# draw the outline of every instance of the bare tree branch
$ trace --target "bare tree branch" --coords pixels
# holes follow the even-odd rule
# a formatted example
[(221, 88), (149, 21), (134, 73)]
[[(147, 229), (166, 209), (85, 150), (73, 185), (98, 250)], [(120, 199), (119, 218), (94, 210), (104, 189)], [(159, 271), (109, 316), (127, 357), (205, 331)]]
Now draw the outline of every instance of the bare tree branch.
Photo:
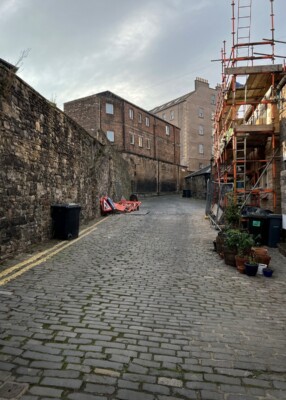
[(28, 57), (29, 54), (31, 50), (31, 48), (26, 48), (28, 49), (23, 50), (20, 55), (16, 63), (15, 62), (15, 66), (19, 69), (21, 68), (23, 64), (23, 60)]

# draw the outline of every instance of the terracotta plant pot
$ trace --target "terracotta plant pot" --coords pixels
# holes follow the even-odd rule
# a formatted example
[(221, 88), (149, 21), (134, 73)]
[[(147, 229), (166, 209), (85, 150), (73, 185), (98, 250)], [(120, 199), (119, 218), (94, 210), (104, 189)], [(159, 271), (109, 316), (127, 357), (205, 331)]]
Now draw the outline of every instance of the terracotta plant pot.
[(258, 263), (265, 264), (266, 264), (268, 267), (270, 262), (271, 258), (272, 257), (267, 254), (256, 254), (255, 257), (255, 259)]
[(252, 247), (251, 250), (255, 255), (256, 256), (264, 255), (268, 255), (268, 249), (264, 247)]
[(238, 267), (237, 265), (237, 270), (242, 274), (246, 273), (245, 272), (245, 266), (243, 265), (239, 265)]
[(236, 266), (237, 270), (241, 273), (245, 273), (245, 262), (247, 262), (248, 258), (244, 256), (235, 255), (237, 256), (235, 256)]

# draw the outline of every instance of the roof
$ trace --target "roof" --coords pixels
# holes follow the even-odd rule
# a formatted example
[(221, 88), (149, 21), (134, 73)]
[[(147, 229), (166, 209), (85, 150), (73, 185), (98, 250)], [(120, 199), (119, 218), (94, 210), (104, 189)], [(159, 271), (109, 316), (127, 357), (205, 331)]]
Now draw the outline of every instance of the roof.
[(180, 129), (179, 127), (167, 121), (156, 115), (156, 116), (149, 111), (148, 111), (137, 105), (125, 99), (110, 91), (105, 91), (97, 93), (96, 94), (77, 99), (67, 102), (63, 103), (66, 104), (80, 101), (84, 99), (100, 96), (98, 97), (114, 97), (122, 101), (127, 103), (136, 108), (150, 115), (151, 116), (163, 121), (165, 122), (163, 123), (176, 127), (174, 128)]
[(185, 177), (185, 179), (197, 176), (208, 174), (210, 174), (211, 170), (211, 165), (209, 165), (205, 167), (197, 171), (196, 171)]
[(149, 111), (151, 113), (156, 113), (163, 110), (185, 101), (188, 97), (194, 93), (196, 91), (192, 91), (182, 96), (168, 102)]

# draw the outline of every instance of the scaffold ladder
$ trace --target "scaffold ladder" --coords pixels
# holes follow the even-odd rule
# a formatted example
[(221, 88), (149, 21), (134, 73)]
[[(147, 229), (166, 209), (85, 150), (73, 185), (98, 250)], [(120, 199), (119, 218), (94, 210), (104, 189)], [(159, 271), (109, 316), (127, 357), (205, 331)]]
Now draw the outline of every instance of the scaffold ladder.
[(247, 140), (245, 136), (243, 137), (237, 137), (236, 140), (235, 158), (236, 164), (235, 166), (236, 170), (236, 185), (237, 199), (239, 203), (243, 202), (245, 200), (246, 194), (246, 170), (247, 164), (246, 166), (247, 148)]
[(250, 47), (248, 43), (250, 42), (251, 24), (251, 12), (252, 0), (238, 0), (237, 23), (236, 43), (239, 45), (245, 44), (245, 46), (238, 46), (236, 49), (236, 57), (250, 57)]

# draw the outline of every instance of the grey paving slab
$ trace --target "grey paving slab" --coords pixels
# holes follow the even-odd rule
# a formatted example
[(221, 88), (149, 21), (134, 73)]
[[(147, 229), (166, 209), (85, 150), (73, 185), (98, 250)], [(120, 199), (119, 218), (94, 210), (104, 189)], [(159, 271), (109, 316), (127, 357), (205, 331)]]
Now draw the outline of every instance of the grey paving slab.
[(271, 280), (259, 275), (252, 278), (238, 273), (235, 268), (226, 266), (214, 251), (212, 242), (217, 233), (205, 218), (203, 202), (174, 195), (143, 199), (140, 213), (110, 216), (91, 233), (61, 252), (2, 287), (0, 291), (0, 384), (9, 381), (30, 384), (22, 400), (64, 399), (153, 400), (181, 399), (208, 400), (269, 400), (286, 398), (286, 313), (285, 306), (286, 266), (285, 258), (275, 249), (270, 249), (272, 266), (276, 270)]

